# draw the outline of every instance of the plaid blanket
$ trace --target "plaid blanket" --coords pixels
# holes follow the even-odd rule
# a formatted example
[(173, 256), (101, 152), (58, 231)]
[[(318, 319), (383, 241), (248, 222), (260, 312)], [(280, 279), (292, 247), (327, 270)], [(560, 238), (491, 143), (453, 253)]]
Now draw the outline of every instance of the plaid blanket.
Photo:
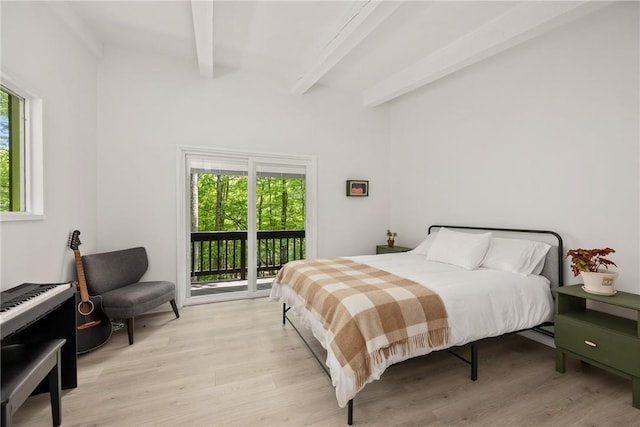
[(344, 258), (295, 261), (286, 264), (279, 272), (274, 282), (288, 285), (304, 302), (305, 306), (322, 324), (327, 333), (327, 341), (346, 374), (355, 379), (356, 393), (370, 380), (374, 367), (380, 366), (390, 355), (412, 355), (416, 349), (436, 347), (447, 343), (449, 330), (446, 310), (439, 295), (420, 284), (379, 269)]

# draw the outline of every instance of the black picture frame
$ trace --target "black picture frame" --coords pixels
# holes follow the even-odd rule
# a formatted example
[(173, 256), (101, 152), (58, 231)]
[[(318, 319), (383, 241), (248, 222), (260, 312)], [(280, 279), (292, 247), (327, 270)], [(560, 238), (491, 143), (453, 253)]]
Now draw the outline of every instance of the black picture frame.
[(369, 195), (369, 180), (346, 180), (346, 195), (350, 197), (352, 196), (357, 197), (365, 197)]

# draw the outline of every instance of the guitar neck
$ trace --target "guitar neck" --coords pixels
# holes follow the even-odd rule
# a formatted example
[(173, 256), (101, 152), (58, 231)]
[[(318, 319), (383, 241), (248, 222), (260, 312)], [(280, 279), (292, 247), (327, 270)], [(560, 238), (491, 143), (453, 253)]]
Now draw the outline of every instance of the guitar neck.
[(89, 300), (89, 296), (84, 271), (80, 254), (79, 250), (74, 249), (75, 265), (78, 278), (78, 286), (80, 293), (81, 300), (84, 302)]

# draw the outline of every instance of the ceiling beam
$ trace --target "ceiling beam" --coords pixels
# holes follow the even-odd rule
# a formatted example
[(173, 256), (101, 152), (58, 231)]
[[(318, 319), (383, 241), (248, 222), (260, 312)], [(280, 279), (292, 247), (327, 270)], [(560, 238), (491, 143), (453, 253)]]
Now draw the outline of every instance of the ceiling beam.
[(531, 2), (518, 4), (501, 15), (424, 58), (363, 91), (363, 102), (365, 106), (376, 106), (382, 104), (466, 67), (540, 35), (556, 27), (576, 19), (604, 6), (608, 2), (577, 1), (563, 2)]
[(199, 70), (201, 76), (206, 78), (213, 79), (214, 75), (214, 30), (213, 26), (214, 14), (214, 1), (191, 0), (191, 8), (192, 14), (197, 57)]
[(369, 0), (365, 2), (357, 2), (342, 18), (335, 28), (327, 38), (328, 42), (322, 47), (319, 53), (306, 67), (306, 72), (297, 79), (292, 89), (294, 94), (304, 94), (353, 49), (357, 46), (401, 5), (403, 1), (375, 1)]
[(89, 28), (83, 20), (67, 2), (58, 2), (48, 1), (46, 3), (50, 8), (65, 24), (70, 30), (89, 50), (95, 57), (100, 58), (104, 55), (104, 44), (95, 36), (93, 31)]

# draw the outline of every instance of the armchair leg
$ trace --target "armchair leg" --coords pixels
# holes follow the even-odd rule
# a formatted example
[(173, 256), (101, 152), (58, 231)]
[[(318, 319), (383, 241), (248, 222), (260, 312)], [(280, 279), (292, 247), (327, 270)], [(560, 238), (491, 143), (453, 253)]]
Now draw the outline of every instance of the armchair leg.
[(177, 306), (175, 299), (172, 299), (170, 302), (171, 305), (173, 310), (176, 317), (177, 318), (179, 318), (180, 317)]
[(129, 345), (132, 345), (134, 342), (134, 317), (126, 319), (128, 335)]

